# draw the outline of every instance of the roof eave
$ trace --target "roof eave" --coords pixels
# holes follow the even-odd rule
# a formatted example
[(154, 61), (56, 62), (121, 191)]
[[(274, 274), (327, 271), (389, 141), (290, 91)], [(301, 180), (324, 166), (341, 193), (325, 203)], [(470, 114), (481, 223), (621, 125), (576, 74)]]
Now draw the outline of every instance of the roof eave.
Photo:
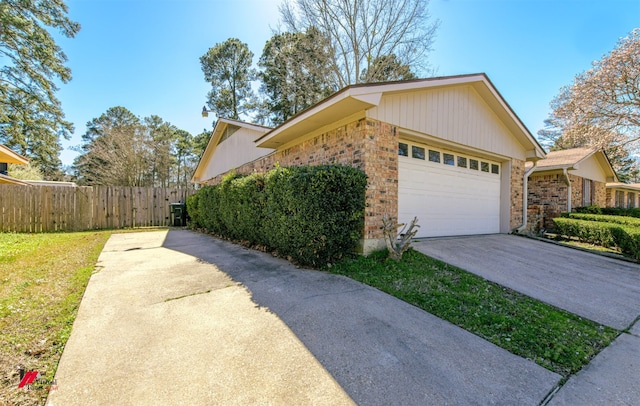
[(530, 132), (484, 73), (391, 82), (351, 85), (345, 88), (315, 105), (300, 113), (256, 140), (258, 147), (277, 148), (290, 142), (300, 136), (328, 124), (327, 117), (333, 117), (334, 122), (339, 120), (334, 117), (344, 118), (351, 115), (374, 107), (378, 105), (384, 94), (438, 87), (466, 84), (473, 85), (483, 98), (493, 100), (498, 103), (492, 103), (494, 108), (499, 105), (502, 113), (507, 115), (503, 119), (509, 120), (508, 126), (525, 149), (527, 161), (536, 161), (546, 157), (546, 153), (540, 144)]
[(27, 158), (17, 153), (4, 145), (0, 144), (0, 162), (6, 163), (26, 165), (30, 162)]
[(606, 188), (613, 189), (622, 189), (636, 191), (640, 191), (640, 184), (628, 184), (617, 182), (607, 182), (606, 184)]
[(8, 184), (26, 186), (32, 186), (32, 185), (26, 182), (14, 178), (6, 175), (0, 174), (0, 184)]
[(348, 87), (295, 116), (290, 119), (278, 127), (268, 132), (256, 140), (257, 146), (263, 148), (271, 148), (275, 149), (291, 141), (304, 134), (325, 126), (328, 122), (337, 121), (341, 118), (349, 116), (373, 107), (379, 104), (382, 94), (381, 92), (364, 92), (358, 87)]

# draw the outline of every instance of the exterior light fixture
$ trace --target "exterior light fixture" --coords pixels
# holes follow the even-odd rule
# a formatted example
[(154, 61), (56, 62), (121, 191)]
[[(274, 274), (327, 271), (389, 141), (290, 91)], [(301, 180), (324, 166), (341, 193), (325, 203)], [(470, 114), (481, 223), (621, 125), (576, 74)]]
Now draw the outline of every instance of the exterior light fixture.
[(206, 118), (208, 117), (208, 113), (213, 112), (213, 110), (207, 110), (206, 106), (203, 106), (202, 113), (202, 117)]

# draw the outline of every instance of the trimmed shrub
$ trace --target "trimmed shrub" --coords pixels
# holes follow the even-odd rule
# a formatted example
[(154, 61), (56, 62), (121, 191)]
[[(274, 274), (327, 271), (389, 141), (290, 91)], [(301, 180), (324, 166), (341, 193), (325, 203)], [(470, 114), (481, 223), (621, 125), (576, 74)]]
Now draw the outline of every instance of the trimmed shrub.
[(614, 238), (618, 246), (622, 252), (627, 254), (640, 261), (640, 229), (636, 228), (624, 227), (618, 227), (613, 230)]
[(189, 214), (189, 218), (190, 220), (189, 225), (192, 229), (196, 225), (201, 224), (202, 220), (199, 208), (200, 193), (195, 193), (195, 194), (188, 196), (186, 200), (187, 211)]
[(577, 213), (594, 214), (602, 214), (602, 210), (599, 206), (593, 205), (589, 206), (576, 207), (572, 210)]
[(583, 220), (605, 222), (619, 224), (634, 227), (640, 227), (640, 219), (633, 217), (610, 215), (584, 214), (577, 213), (563, 213), (563, 217), (565, 217)]
[(322, 166), (291, 168), (279, 168), (268, 174), (265, 189), (265, 226), (270, 231), (266, 237), (269, 246), (276, 248), (281, 254), (290, 256), (297, 262), (318, 266), (339, 260), (354, 249), (362, 233), (364, 218), (364, 194), (366, 187), (366, 175), (358, 169), (342, 166), (328, 165)]
[(562, 235), (576, 237), (582, 242), (593, 244), (601, 245), (605, 247), (610, 247), (615, 246), (614, 238), (611, 229), (619, 226), (601, 222), (574, 219), (561, 217), (559, 218), (554, 218), (553, 221), (557, 232)]
[(193, 220), (196, 226), (203, 227), (223, 236), (237, 240), (244, 240), (256, 245), (263, 245), (300, 264), (320, 267), (339, 260), (353, 251), (362, 235), (364, 218), (366, 175), (361, 170), (345, 166), (328, 165), (312, 167), (278, 168), (266, 174), (255, 174), (243, 177), (233, 175), (223, 180), (219, 185), (205, 187), (188, 203), (194, 211)]
[(253, 174), (248, 176), (242, 177), (234, 176), (230, 178), (226, 178), (220, 185), (220, 198), (218, 212), (224, 235), (232, 239), (249, 241), (252, 244), (260, 244), (262, 239), (261, 226), (263, 219), (264, 195), (263, 191), (264, 187), (264, 175), (258, 174)]
[(571, 237), (575, 237), (584, 242), (610, 247), (617, 246), (621, 252), (631, 256), (636, 259), (640, 259), (640, 227), (626, 226), (621, 224), (609, 223), (598, 221), (592, 221), (560, 217), (553, 219), (557, 232), (562, 235)]
[(640, 208), (624, 208), (610, 207), (600, 209), (602, 214), (609, 215), (624, 216), (640, 218)]

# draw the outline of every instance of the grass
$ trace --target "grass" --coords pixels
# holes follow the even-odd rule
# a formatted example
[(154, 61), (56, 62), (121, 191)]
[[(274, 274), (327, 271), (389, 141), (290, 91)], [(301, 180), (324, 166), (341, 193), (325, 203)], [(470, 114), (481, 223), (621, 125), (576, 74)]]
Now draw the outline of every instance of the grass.
[(336, 264), (329, 270), (333, 273), (341, 274), (381, 290), (465, 329), (517, 355), (534, 361), (538, 364), (565, 377), (575, 373), (618, 336), (619, 331), (582, 318), (541, 302), (462, 270), (426, 256), (414, 250), (408, 250), (400, 262), (388, 259), (385, 252), (374, 253), (368, 257), (359, 257)]
[(48, 393), (46, 387), (27, 390), (18, 389), (19, 377), (16, 366), (21, 365), (28, 371), (35, 370), (40, 372), (44, 381), (52, 380), (65, 344), (69, 337), (79, 304), (100, 252), (112, 231), (41, 234), (26, 234), (0, 233), (0, 349), (0, 404), (15, 405), (42, 405)]

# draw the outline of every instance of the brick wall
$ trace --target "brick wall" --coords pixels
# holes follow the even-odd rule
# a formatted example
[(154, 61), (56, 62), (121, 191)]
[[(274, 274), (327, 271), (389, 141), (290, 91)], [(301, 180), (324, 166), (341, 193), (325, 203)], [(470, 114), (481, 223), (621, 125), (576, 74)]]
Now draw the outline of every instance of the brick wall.
[(525, 162), (520, 160), (513, 159), (511, 163), (511, 176), (510, 180), (511, 190), (511, 199), (510, 222), (510, 230), (520, 227), (523, 223), (523, 178), (525, 170)]
[[(560, 213), (567, 211), (567, 184), (566, 186), (564, 175), (560, 173), (555, 174), (539, 175), (535, 174), (529, 177), (528, 186), (528, 206), (543, 206), (543, 227), (548, 228), (553, 228), (552, 218), (560, 216)], [(583, 206), (583, 178), (572, 174), (568, 174), (571, 185), (571, 208)], [(594, 205), (605, 207), (607, 203), (607, 193), (605, 183), (595, 181), (592, 199)]]
[[(235, 169), (236, 173), (247, 174), (258, 172), (266, 172), (274, 168), (278, 164), (283, 167), (330, 164), (349, 165), (363, 170), (368, 175), (368, 184), (366, 192), (365, 224), (363, 232), (364, 240), (361, 248), (365, 253), (383, 247), (382, 219), (385, 214), (393, 217), (397, 217), (398, 181), (398, 166), (397, 149), (398, 135), (395, 126), (372, 119), (361, 119), (309, 139), (286, 149), (280, 150)], [(226, 174), (221, 174), (205, 183), (218, 184)]]
[(544, 227), (544, 206), (538, 205), (527, 206), (527, 215), (528, 217), (527, 226), (524, 232), (529, 235), (539, 235), (541, 231)]
[[(583, 193), (583, 178), (581, 177), (569, 174), (569, 177), (571, 181), (572, 193), (572, 208), (584, 206)], [(592, 204), (601, 207), (606, 207), (607, 203), (606, 183), (594, 181), (594, 185), (592, 195)]]
[(607, 205), (607, 196), (606, 183), (596, 181), (595, 183), (594, 181), (595, 186), (594, 199), (594, 204), (600, 207), (606, 207)]
[(528, 207), (543, 206), (543, 215), (542, 226), (545, 228), (553, 228), (553, 223), (551, 219), (559, 216), (561, 212), (567, 211), (567, 197), (568, 187), (562, 174), (558, 174), (536, 175), (535, 173), (528, 178)]
[(611, 189), (606, 189), (606, 207), (615, 207), (615, 192)]

